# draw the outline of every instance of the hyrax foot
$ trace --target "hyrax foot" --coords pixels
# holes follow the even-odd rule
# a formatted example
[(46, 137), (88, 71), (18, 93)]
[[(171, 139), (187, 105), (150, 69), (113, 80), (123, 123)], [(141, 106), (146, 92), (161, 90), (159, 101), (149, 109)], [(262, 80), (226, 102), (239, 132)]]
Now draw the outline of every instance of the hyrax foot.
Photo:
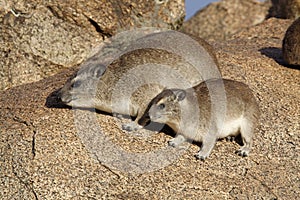
[(177, 135), (176, 137), (168, 141), (168, 145), (173, 147), (177, 147), (181, 144), (187, 140), (181, 135)]
[(113, 113), (113, 116), (119, 119), (123, 119), (123, 115), (121, 114)]
[(202, 143), (202, 145), (201, 149), (195, 156), (197, 159), (204, 160), (209, 156), (215, 144), (216, 140), (216, 138), (215, 137), (210, 135), (209, 137), (209, 135), (205, 137)]
[(236, 153), (240, 156), (245, 157), (249, 155), (250, 149), (247, 147), (243, 147), (236, 151)]
[(135, 122), (130, 122), (132, 123), (124, 124), (122, 125), (122, 129), (128, 131), (136, 131), (142, 128), (143, 127), (139, 125)]
[(235, 137), (233, 136), (227, 136), (226, 138), (226, 142), (227, 141), (233, 142), (235, 139)]
[(196, 159), (198, 159), (204, 161), (209, 155), (209, 154), (204, 152), (200, 150), (197, 154), (195, 154)]

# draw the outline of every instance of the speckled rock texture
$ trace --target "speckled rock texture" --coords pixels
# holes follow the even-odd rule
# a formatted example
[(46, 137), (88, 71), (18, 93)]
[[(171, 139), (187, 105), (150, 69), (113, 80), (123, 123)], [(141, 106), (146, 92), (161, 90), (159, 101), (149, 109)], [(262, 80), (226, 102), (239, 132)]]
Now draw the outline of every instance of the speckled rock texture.
[(283, 51), (283, 57), (286, 62), (291, 65), (298, 65), (299, 69), (300, 67), (300, 18), (299, 18), (292, 23), (292, 24), (287, 30), (284, 37), (282, 49)]
[(192, 18), (185, 22), (182, 29), (186, 32), (191, 33), (207, 40), (212, 39), (212, 40), (221, 41), (229, 39), (234, 34), (246, 28), (263, 22), (268, 14), (271, 5), (270, 1), (260, 2), (256, 0), (222, 0), (210, 4), (206, 7), (197, 12)]
[[(224, 140), (218, 141), (210, 157), (202, 163), (193, 156), (199, 147), (194, 143), (181, 156), (169, 165), (158, 170), (135, 174), (112, 168), (100, 162), (102, 158), (93, 157), (85, 147), (78, 136), (73, 110), (57, 103), (55, 96), (57, 91), (74, 71), (73, 68), (37, 82), (14, 87), (0, 93), (0, 199), (140, 199), (275, 199), (297, 199), (300, 195), (300, 123), (300, 71), (283, 65), (281, 45), (286, 30), (293, 21), (271, 18), (263, 23), (236, 34), (231, 41), (212, 43), (216, 50), (224, 77), (241, 81), (247, 83), (253, 91), (260, 105), (261, 112), (260, 127), (256, 132), (253, 149), (249, 157), (243, 158), (233, 153), (240, 146), (236, 143)], [(136, 152), (143, 153), (164, 147), (171, 136), (161, 132), (146, 138), (133, 135), (122, 131), (116, 122), (117, 118), (99, 113), (96, 116), (109, 141), (127, 151), (132, 153)], [(82, 115), (91, 111), (81, 110)], [(114, 156), (108, 153), (108, 157)]]
[(111, 36), (120, 31), (126, 30), (131, 27), (137, 27), (144, 26), (176, 29), (181, 26), (185, 13), (183, 0), (176, 0), (168, 1), (164, 0), (158, 1), (127, 0), (121, 1), (116, 0), (86, 1), (73, 1), (67, 0), (61, 1), (55, 0), (51, 1), (31, 0), (0, 0), (0, 7), (0, 91), (15, 86), (40, 80), (44, 78), (57, 73), (63, 69), (70, 67), (82, 62), (90, 53), (91, 49), (96, 46), (106, 38)]

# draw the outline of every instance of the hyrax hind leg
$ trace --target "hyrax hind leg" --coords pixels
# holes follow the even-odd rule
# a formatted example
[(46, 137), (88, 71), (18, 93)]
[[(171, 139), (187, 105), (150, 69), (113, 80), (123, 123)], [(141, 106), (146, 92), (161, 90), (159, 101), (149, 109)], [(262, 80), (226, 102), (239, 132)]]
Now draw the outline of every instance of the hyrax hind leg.
[(246, 120), (244, 120), (241, 124), (240, 128), (240, 132), (243, 144), (243, 145), (237, 152), (237, 154), (244, 157), (244, 156), (248, 156), (250, 151), (251, 151), (252, 143), (254, 128), (253, 123), (250, 122)]

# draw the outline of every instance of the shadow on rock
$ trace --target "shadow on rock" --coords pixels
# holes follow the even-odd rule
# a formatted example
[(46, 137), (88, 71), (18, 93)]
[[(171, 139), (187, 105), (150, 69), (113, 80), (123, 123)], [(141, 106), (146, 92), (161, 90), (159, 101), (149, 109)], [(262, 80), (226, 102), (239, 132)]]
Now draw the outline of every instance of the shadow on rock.
[(300, 66), (294, 65), (290, 65), (285, 62), (283, 58), (282, 50), (281, 48), (273, 47), (269, 47), (265, 48), (259, 49), (260, 53), (270, 58), (275, 60), (278, 64), (292, 69), (300, 69)]
[(60, 89), (54, 91), (47, 97), (46, 101), (45, 106), (49, 108), (70, 108), (70, 106), (65, 105), (61, 100), (59, 97), (59, 93)]

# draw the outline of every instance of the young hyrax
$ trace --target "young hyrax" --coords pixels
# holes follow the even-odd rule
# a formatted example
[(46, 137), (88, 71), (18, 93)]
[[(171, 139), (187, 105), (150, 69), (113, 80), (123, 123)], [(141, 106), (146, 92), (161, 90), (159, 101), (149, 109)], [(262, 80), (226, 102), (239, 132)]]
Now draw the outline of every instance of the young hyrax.
[(197, 158), (203, 160), (209, 156), (217, 140), (218, 139), (238, 135), (240, 132), (243, 143), (243, 145), (237, 152), (239, 156), (248, 156), (252, 145), (252, 141), (254, 130), (258, 124), (259, 108), (253, 95), (249, 87), (243, 83), (231, 80), (221, 79), (212, 79), (201, 83), (195, 87), (184, 90), (180, 89), (165, 89), (152, 100), (142, 118), (148, 118), (152, 121), (166, 124), (170, 127), (177, 133), (176, 137), (172, 139), (168, 142), (170, 146), (176, 147), (186, 141), (193, 141), (202, 142), (201, 150), (196, 155)]

